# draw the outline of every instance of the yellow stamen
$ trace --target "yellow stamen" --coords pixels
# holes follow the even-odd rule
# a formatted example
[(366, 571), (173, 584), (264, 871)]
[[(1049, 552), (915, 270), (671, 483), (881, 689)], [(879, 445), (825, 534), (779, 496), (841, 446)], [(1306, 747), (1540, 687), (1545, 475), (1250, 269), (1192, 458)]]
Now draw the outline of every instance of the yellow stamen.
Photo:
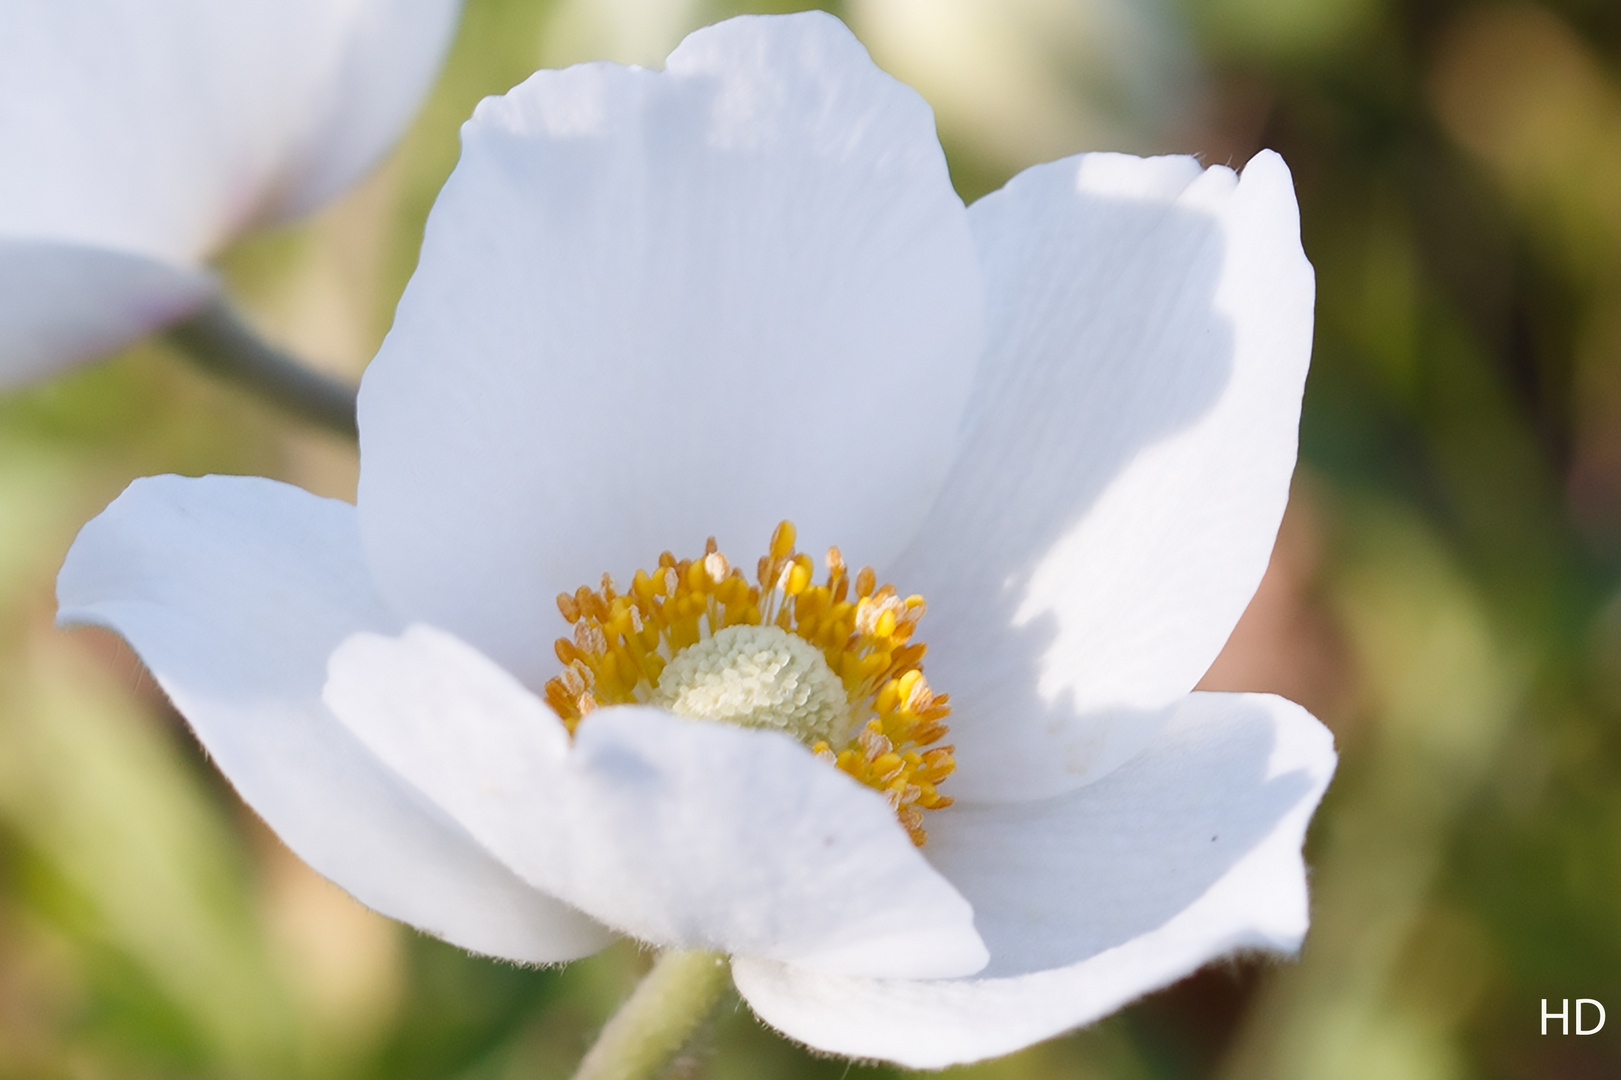
[[(825, 584), (814, 584), (812, 559), (795, 551), (796, 529), (786, 520), (774, 530), (753, 584), (719, 552), (712, 537), (699, 560), (679, 560), (665, 551), (652, 572), (636, 570), (627, 593), (618, 592), (606, 574), (598, 592), (585, 587), (558, 597), (558, 610), (572, 626), (572, 635), (555, 643), (562, 672), (545, 685), (545, 698), (572, 734), (584, 717), (601, 705), (653, 703), (691, 715), (701, 702), (728, 701), (721, 715), (701, 717), (784, 727), (807, 742), (815, 754), (885, 796), (916, 845), (926, 842), (922, 811), (945, 808), (953, 802), (936, 788), (954, 770), (953, 747), (936, 745), (947, 733), (948, 695), (933, 693), (921, 669), (926, 646), (910, 640), (927, 607), (919, 595), (901, 599), (892, 585), (878, 586), (873, 569), (863, 567), (852, 582), (838, 548), (827, 550)], [(826, 664), (826, 676), (808, 673), (799, 661), (776, 663), (801, 681), (761, 697), (752, 685), (735, 692), (738, 673), (714, 670), (746, 654), (752, 670), (776, 655), (770, 636), (780, 631), (810, 644)], [(660, 679), (678, 655), (732, 627), (761, 627), (752, 637), (725, 636), (726, 646), (705, 644), (702, 659), (684, 659), (671, 686), (660, 688)], [(842, 686), (848, 711), (842, 724), (816, 704), (828, 686)], [(695, 685), (694, 679), (725, 676), (731, 689)]]

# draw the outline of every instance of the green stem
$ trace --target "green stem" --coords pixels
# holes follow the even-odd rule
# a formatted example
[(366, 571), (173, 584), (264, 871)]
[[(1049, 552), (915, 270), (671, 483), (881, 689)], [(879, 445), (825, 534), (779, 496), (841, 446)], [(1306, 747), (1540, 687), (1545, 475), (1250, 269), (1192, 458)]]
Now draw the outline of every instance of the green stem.
[(353, 386), (310, 369), (292, 355), (265, 342), (222, 301), (216, 300), (194, 315), (170, 327), (166, 338), (201, 368), (235, 382), (298, 417), (352, 440), (358, 438), (356, 415), (356, 392)]
[(729, 964), (723, 953), (671, 950), (662, 954), (629, 999), (609, 1021), (577, 1069), (573, 1080), (649, 1080), (658, 1076), (714, 1008), (729, 984)]

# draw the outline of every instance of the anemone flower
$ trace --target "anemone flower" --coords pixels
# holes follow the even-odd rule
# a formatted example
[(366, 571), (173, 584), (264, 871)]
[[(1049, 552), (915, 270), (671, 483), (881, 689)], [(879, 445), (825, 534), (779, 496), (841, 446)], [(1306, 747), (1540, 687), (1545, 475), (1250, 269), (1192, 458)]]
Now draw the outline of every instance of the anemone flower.
[(101, 354), (196, 311), (213, 297), (216, 285), (203, 264), (245, 226), (303, 215), (350, 186), (390, 147), (425, 93), (453, 33), (461, 0), (9, 0), (0, 7), (0, 266), (0, 386), (13, 384)]
[(240, 793), (299, 855), (367, 905), (469, 949), (524, 962), (563, 961), (625, 935), (662, 947), (727, 953), (737, 988), (765, 1022), (820, 1050), (928, 1067), (994, 1056), (1085, 1023), (1236, 948), (1296, 949), (1308, 923), (1301, 838), (1335, 763), (1329, 734), (1298, 706), (1271, 696), (1193, 692), (1259, 583), (1288, 497), (1314, 291), (1287, 169), (1265, 152), (1238, 174), (1187, 159), (1086, 155), (1032, 168), (968, 209), (955, 197), (926, 103), (883, 73), (832, 16), (741, 17), (692, 34), (658, 72), (599, 63), (543, 73), (478, 107), (427, 228), (420, 264), (360, 393), (362, 477), (355, 506), (254, 477), (139, 480), (79, 535), (59, 579), (62, 622), (104, 624), (127, 636)]

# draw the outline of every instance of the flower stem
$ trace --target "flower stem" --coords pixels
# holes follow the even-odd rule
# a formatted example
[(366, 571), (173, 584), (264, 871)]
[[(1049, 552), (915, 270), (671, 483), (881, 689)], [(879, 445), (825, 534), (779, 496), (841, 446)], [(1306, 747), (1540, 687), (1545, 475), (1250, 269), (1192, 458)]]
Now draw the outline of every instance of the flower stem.
[(671, 950), (662, 954), (629, 999), (608, 1022), (576, 1071), (574, 1080), (652, 1080), (681, 1049), (716, 1005), (729, 983), (729, 965), (723, 953)]
[(288, 353), (265, 342), (222, 301), (215, 300), (194, 315), (170, 327), (166, 338), (202, 369), (231, 380), (298, 417), (352, 440), (358, 438), (355, 387), (313, 370)]

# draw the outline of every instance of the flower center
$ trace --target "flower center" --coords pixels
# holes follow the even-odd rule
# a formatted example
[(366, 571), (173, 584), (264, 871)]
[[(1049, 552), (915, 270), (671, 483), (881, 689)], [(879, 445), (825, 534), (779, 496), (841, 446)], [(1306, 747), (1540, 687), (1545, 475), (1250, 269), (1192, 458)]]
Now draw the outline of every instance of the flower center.
[(847, 739), (851, 713), (844, 686), (828, 665), (819, 650), (803, 639), (776, 627), (742, 624), (727, 627), (678, 653), (664, 669), (649, 701), (684, 717), (725, 721), (743, 726), (780, 729), (810, 744)]
[(753, 585), (709, 541), (702, 559), (678, 561), (666, 551), (651, 574), (639, 569), (623, 594), (605, 574), (599, 591), (583, 587), (558, 597), (559, 610), (573, 626), (573, 635), (555, 643), (563, 671), (545, 686), (547, 700), (571, 732), (599, 705), (652, 704), (686, 717), (785, 731), (849, 775), (883, 794), (916, 844), (924, 844), (923, 812), (951, 805), (936, 788), (954, 769), (952, 747), (936, 745), (947, 734), (948, 696), (933, 694), (921, 670), (926, 646), (910, 639), (926, 608), (921, 596), (900, 597), (891, 585), (878, 586), (871, 567), (850, 578), (838, 548), (828, 549), (826, 584), (814, 584), (812, 560), (794, 550), (795, 529), (785, 521), (773, 533), (768, 554), (760, 559)]

